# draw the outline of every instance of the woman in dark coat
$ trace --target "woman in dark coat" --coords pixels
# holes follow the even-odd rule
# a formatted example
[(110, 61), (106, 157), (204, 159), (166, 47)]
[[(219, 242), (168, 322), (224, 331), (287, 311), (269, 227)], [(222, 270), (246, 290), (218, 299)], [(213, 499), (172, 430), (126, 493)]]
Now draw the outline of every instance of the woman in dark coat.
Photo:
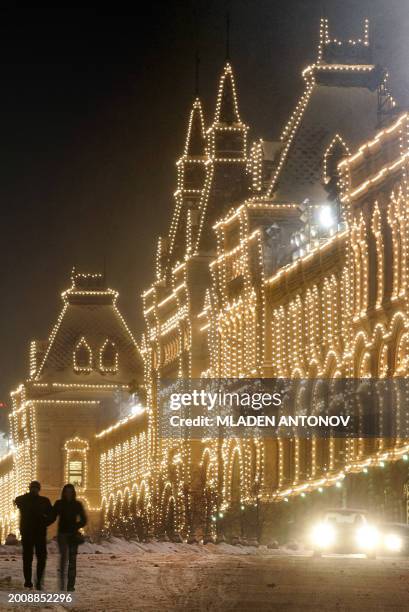
[(65, 585), (65, 574), (68, 560), (68, 570), (67, 591), (75, 591), (76, 567), (76, 559), (78, 547), (81, 537), (78, 530), (87, 524), (87, 518), (82, 503), (76, 499), (76, 492), (73, 484), (67, 484), (62, 488), (61, 499), (56, 501), (53, 507), (53, 512), (54, 520), (59, 516), (58, 527), (58, 542), (60, 554), (60, 588), (63, 592)]

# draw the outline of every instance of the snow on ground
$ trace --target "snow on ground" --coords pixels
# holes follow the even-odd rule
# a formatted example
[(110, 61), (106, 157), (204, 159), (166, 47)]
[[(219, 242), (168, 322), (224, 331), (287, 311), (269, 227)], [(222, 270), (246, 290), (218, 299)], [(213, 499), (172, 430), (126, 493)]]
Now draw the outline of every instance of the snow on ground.
[[(248, 611), (257, 612), (267, 610), (353, 610), (368, 611), (409, 609), (409, 558), (382, 558), (374, 561), (357, 556), (330, 556), (315, 560), (308, 551), (269, 550), (265, 547), (232, 546), (227, 544), (192, 545), (157, 542), (145, 544), (114, 539), (100, 544), (87, 543), (81, 546), (78, 561), (77, 588), (72, 605), (8, 606), (0, 603), (0, 610), (32, 609), (37, 611), (70, 609), (74, 612), (170, 611)], [(6, 602), (6, 593), (22, 590), (21, 551), (19, 546), (1, 546), (0, 551), (0, 594), (2, 602)], [(48, 593), (57, 591), (56, 572), (58, 559), (55, 543), (50, 543), (45, 586)]]

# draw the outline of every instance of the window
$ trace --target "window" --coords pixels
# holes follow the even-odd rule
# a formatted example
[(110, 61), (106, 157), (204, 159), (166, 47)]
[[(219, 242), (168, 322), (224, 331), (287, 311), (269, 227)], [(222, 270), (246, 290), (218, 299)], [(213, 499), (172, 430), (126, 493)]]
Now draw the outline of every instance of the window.
[(77, 487), (83, 487), (83, 462), (80, 460), (69, 460), (68, 478), (68, 482), (73, 485)]
[(339, 196), (338, 165), (344, 157), (350, 154), (349, 149), (345, 142), (339, 134), (336, 134), (328, 146), (324, 154), (323, 165), (323, 173), (324, 183), (329, 196), (329, 200), (332, 201), (336, 200)]
[(92, 369), (92, 354), (91, 349), (83, 336), (77, 344), (74, 351), (74, 370), (81, 373), (86, 372), (90, 372)]
[(69, 483), (81, 490), (85, 490), (87, 486), (88, 457), (89, 445), (87, 440), (81, 439), (79, 437), (75, 437), (66, 441), (64, 445), (65, 456), (64, 465), (64, 478), (65, 482)]
[(100, 367), (101, 371), (115, 373), (118, 369), (118, 354), (114, 343), (107, 339), (102, 346), (100, 350)]

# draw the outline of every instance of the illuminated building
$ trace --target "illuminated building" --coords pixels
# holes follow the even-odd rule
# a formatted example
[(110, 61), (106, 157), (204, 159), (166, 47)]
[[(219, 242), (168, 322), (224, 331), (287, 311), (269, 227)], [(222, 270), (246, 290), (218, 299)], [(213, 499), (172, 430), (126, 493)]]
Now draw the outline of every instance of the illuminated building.
[(12, 408), (9, 416), (12, 444), (12, 451), (0, 460), (0, 503), (2, 538), (17, 527), (18, 514), (12, 503), (16, 496), (26, 491), (30, 480), (37, 479), (42, 483), (42, 493), (53, 501), (59, 497), (63, 483), (70, 482), (76, 486), (79, 497), (84, 501), (93, 522), (98, 521), (100, 504), (99, 456), (95, 442), (95, 433), (120, 417), (127, 405), (130, 387), (135, 386), (141, 374), (141, 360), (135, 340), (116, 306), (117, 293), (105, 286), (104, 277), (98, 274), (80, 274), (73, 272), (71, 287), (62, 294), (63, 306), (57, 321), (47, 341), (35, 341), (30, 344), (29, 376), (12, 394)]
[[(394, 101), (387, 89), (387, 74), (373, 63), (367, 21), (360, 39), (345, 41), (330, 39), (328, 20), (322, 18), (317, 60), (302, 72), (306, 87), (278, 142), (256, 141), (248, 144), (249, 127), (242, 121), (232, 66), (228, 61), (222, 70), (213, 122), (206, 125), (200, 98), (195, 98), (190, 114), (184, 151), (177, 163), (177, 188), (174, 195), (174, 209), (167, 236), (159, 239), (152, 285), (143, 294), (145, 328), (140, 347), (144, 371), (144, 396), (134, 414), (107, 422), (77, 453), (95, 452), (99, 459), (99, 495), (94, 498), (105, 528), (130, 533), (213, 537), (225, 535), (269, 536), (282, 524), (280, 518), (301, 515), (316, 505), (355, 502), (377, 508), (385, 517), (402, 518), (409, 446), (404, 438), (305, 439), (221, 438), (196, 440), (162, 438), (158, 423), (159, 390), (165, 380), (200, 378), (266, 378), (317, 379), (317, 383), (309, 397), (299, 388), (299, 405), (318, 407), (323, 391), (318, 379), (400, 377), (408, 373), (409, 308), (407, 294), (407, 207), (408, 115), (397, 116)], [(90, 349), (85, 330), (78, 338), (78, 348), (84, 356)], [(87, 361), (82, 358), (72, 362), (79, 375), (87, 376)], [(7, 499), (9, 482), (5, 481), (1, 499)], [(16, 461), (13, 457), (3, 459), (6, 466)]]
[[(399, 220), (404, 211), (405, 179), (398, 161), (406, 152), (406, 118), (341, 166), (341, 194), (337, 164), (366, 141), (371, 142), (377, 127), (393, 123), (396, 105), (387, 88), (387, 74), (373, 63), (366, 20), (359, 40), (339, 41), (330, 38), (328, 20), (322, 19), (317, 60), (302, 72), (306, 87), (277, 144), (259, 141), (246, 148), (247, 127), (242, 123), (231, 65), (226, 63), (220, 82), (214, 122), (205, 130), (200, 100), (194, 101), (184, 155), (179, 161), (175, 211), (168, 239), (159, 243), (155, 283), (143, 294), (146, 328), (142, 346), (155, 461), (151, 489), (152, 520), (156, 531), (191, 533), (199, 529), (207, 537), (223, 531), (241, 532), (243, 521), (270, 505), (272, 522), (279, 504), (305, 498), (308, 492), (333, 490), (338, 502), (350, 479), (341, 484), (348, 472), (363, 472), (363, 466), (383, 464), (386, 458), (405, 456), (405, 445), (386, 450), (380, 440), (374, 446), (361, 440), (210, 440), (184, 442), (159, 438), (155, 418), (161, 380), (194, 377), (271, 377), (308, 378), (394, 375), (392, 363), (406, 319), (402, 302), (403, 278), (394, 248), (383, 236), (390, 230), (404, 250), (403, 230)], [(378, 191), (388, 191), (383, 170), (376, 181), (367, 151), (376, 151), (376, 171), (391, 164), (397, 173), (385, 201), (398, 201), (396, 215), (379, 202)], [(361, 180), (363, 194), (374, 183), (376, 205), (357, 203)], [(387, 273), (378, 270), (394, 261), (395, 298), (389, 294)], [(365, 160), (351, 189), (349, 177), (362, 155)], [(320, 388), (316, 387), (309, 403), (319, 401)], [(390, 140), (402, 142), (399, 151), (389, 145)], [(375, 366), (379, 350), (385, 365)]]
[[(353, 171), (358, 156), (341, 165), (343, 194), (339, 194), (338, 163), (375, 134), (377, 126), (393, 121), (395, 104), (387, 89), (387, 74), (373, 63), (366, 21), (361, 39), (343, 42), (330, 39), (328, 21), (322, 19), (317, 61), (303, 71), (305, 90), (284, 129), (280, 143), (255, 142), (246, 152), (247, 196), (218, 200), (211, 181), (219, 162), (213, 146), (214, 123), (207, 129), (208, 182), (200, 184), (210, 215), (204, 219), (199, 204), (199, 228), (213, 226), (215, 242), (191, 244), (189, 214), (179, 234), (179, 257), (176, 262), (171, 246), (158, 271), (157, 280), (144, 295), (146, 326), (143, 349), (150, 406), (155, 406), (158, 382), (171, 377), (270, 377), (307, 378), (393, 375), (392, 356), (398, 345), (395, 326), (405, 327), (397, 299), (386, 309), (389, 297), (384, 278), (373, 288), (380, 263), (393, 256), (384, 250), (382, 239), (388, 219), (394, 220), (396, 236), (401, 235), (397, 216), (374, 205), (373, 216), (367, 203), (362, 212), (367, 228), (359, 215), (353, 218), (349, 211), (359, 192), (359, 178), (351, 191), (345, 170)], [(254, 521), (254, 513), (269, 504), (273, 522), (280, 500), (304, 499), (308, 492), (333, 490), (338, 497), (346, 473), (363, 470), (363, 464), (385, 462), (382, 441), (373, 449), (363, 441), (227, 439), (177, 444), (160, 438), (156, 443), (157, 458), (155, 505), (161, 507), (156, 519), (156, 530), (186, 531), (186, 489), (193, 508), (199, 508), (200, 521), (190, 515), (190, 529), (200, 524), (205, 535), (214, 535), (218, 529), (240, 532), (244, 520)], [(385, 142), (406, 135), (405, 118), (389, 134), (383, 134), (363, 152), (376, 150), (378, 169), (395, 163), (408, 147), (404, 138), (398, 152)], [(381, 353), (389, 365), (380, 370), (371, 365), (377, 358), (373, 346), (388, 337), (388, 350), (382, 344)], [(395, 176), (395, 197), (405, 198), (405, 179)], [(369, 161), (359, 170), (363, 185), (373, 174)], [(232, 86), (235, 113), (230, 120), (232, 129), (239, 120), (237, 94)], [(222, 75), (215, 119), (223, 102), (225, 81)], [(374, 250), (369, 241), (375, 240), (379, 264), (367, 258)], [(389, 449), (389, 456), (404, 456), (405, 448)], [(353, 311), (351, 300), (362, 294), (359, 310)], [(386, 189), (382, 172), (374, 190)], [(377, 316), (370, 315), (371, 305), (375, 290)], [(309, 402), (319, 400), (318, 387)], [(184, 193), (184, 183), (179, 182), (178, 194)], [(235, 160), (225, 161), (226, 166), (235, 166)], [(173, 467), (176, 454), (179, 468)]]

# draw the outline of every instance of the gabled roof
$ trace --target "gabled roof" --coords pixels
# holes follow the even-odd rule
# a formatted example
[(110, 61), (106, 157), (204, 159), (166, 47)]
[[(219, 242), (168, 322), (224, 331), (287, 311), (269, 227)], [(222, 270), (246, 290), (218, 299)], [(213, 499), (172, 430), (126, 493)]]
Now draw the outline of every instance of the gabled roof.
[[(116, 305), (118, 293), (106, 287), (102, 275), (88, 275), (74, 274), (72, 278), (72, 286), (62, 294), (64, 305), (56, 324), (51, 332), (44, 355), (33, 377), (34, 379), (45, 382), (100, 383), (120, 383), (125, 384), (140, 377), (142, 370), (142, 363), (137, 344)], [(113, 343), (118, 353), (118, 368), (116, 373), (104, 372), (100, 366), (100, 352), (107, 339)], [(84, 339), (91, 352), (92, 363), (91, 372), (75, 372), (74, 367), (74, 353), (77, 346)]]

